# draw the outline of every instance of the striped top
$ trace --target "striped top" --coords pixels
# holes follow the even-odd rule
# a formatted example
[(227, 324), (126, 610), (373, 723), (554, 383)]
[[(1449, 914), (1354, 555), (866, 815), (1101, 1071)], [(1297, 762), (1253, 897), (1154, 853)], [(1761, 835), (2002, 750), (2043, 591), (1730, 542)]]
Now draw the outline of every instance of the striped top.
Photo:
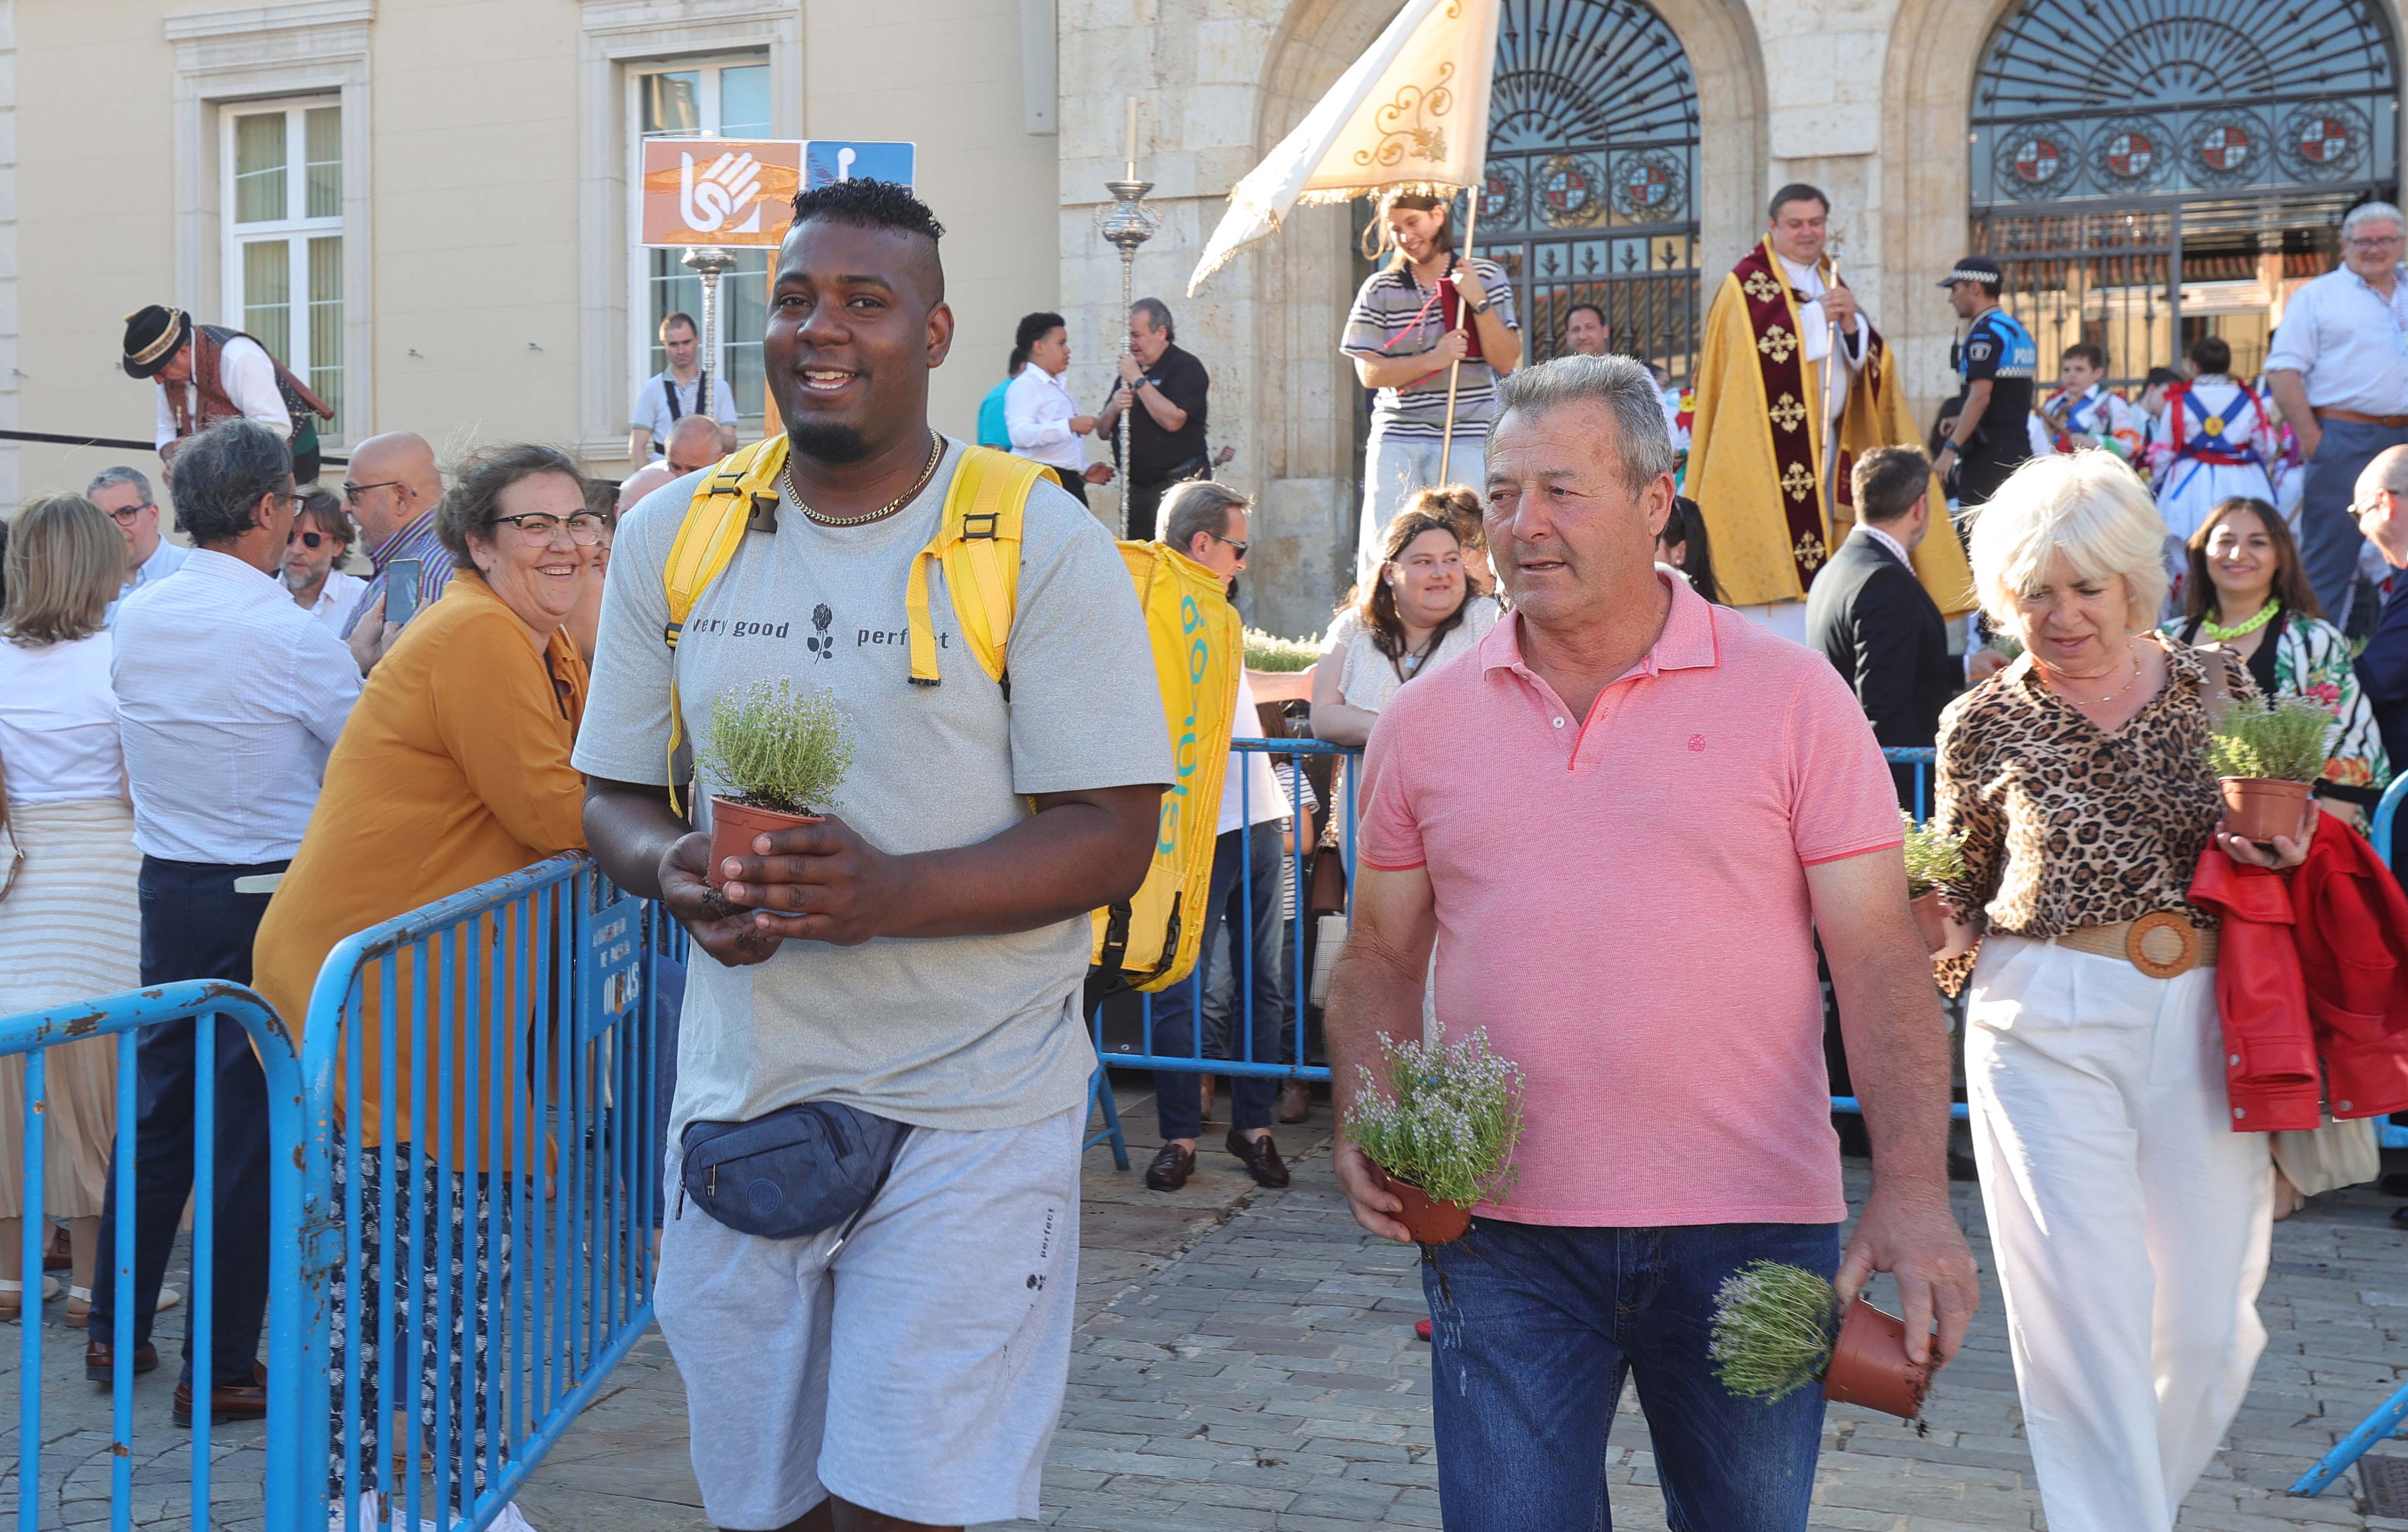
[(366, 611), (384, 595), (387, 584), (385, 569), (395, 559), (415, 558), (421, 560), (420, 600), (421, 610), (432, 606), (440, 596), (454, 573), (454, 557), (436, 533), (434, 513), (429, 511), (367, 552), (374, 573), (366, 589), (358, 594), (339, 634), (348, 640)]
[[(1418, 284), (1409, 265), (1392, 263), (1367, 279), (1359, 290), (1347, 319), (1340, 347), (1349, 354), (1375, 359), (1409, 357), (1434, 351), (1447, 329), (1445, 307), (1435, 291)], [(1445, 427), (1449, 368), (1440, 365), (1405, 389), (1380, 389), (1374, 406), (1374, 425), (1390, 437), (1439, 438)], [(1485, 427), (1494, 412), (1496, 373), (1485, 361), (1467, 359), (1460, 368), (1455, 410), (1456, 424)], [(1497, 262), (1476, 258), (1469, 262), (1504, 327), (1519, 329), (1512, 280)]]

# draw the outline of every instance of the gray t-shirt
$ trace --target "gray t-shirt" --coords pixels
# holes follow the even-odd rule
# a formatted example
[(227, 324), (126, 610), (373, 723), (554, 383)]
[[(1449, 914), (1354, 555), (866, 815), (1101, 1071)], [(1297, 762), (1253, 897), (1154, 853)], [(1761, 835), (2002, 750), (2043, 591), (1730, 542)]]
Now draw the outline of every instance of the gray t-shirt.
[[(1172, 763), (1149, 642), (1127, 569), (1102, 526), (1057, 486), (1039, 484), (1026, 506), (1015, 619), (1008, 641), (1010, 703), (965, 646), (939, 566), (931, 569), (929, 596), (942, 680), (935, 688), (910, 684), (905, 588), (912, 559), (932, 537), (963, 446), (949, 440), (945, 461), (923, 495), (895, 516), (867, 527), (824, 528), (781, 502), (776, 534), (753, 533), (695, 606), (675, 652), (685, 739), (698, 737), (715, 696), (765, 677), (831, 691), (853, 723), (857, 749), (833, 809), (873, 845), (898, 854), (982, 842), (1029, 815), (1025, 795), (1172, 781)], [(694, 1120), (740, 1122), (806, 1099), (831, 1099), (910, 1124), (967, 1131), (1025, 1125), (1080, 1102), (1095, 1061), (1077, 1007), (1092, 938), (1085, 917), (1009, 936), (875, 939), (853, 948), (790, 939), (762, 965), (728, 968), (695, 947), (685, 1000), (671, 1134)], [(662, 570), (699, 476), (691, 474), (648, 495), (620, 525), (609, 564), (592, 688), (573, 762), (594, 777), (666, 784), (670, 667)]]

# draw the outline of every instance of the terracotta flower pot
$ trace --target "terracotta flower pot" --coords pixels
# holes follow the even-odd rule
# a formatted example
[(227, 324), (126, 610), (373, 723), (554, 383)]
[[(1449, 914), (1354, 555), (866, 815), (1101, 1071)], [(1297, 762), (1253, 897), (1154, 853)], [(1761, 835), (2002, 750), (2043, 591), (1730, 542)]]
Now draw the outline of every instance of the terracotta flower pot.
[(1402, 1200), (1403, 1207), (1396, 1215), (1417, 1243), (1427, 1245), (1447, 1244), (1462, 1237), (1468, 1230), (1471, 1215), (1469, 1206), (1433, 1199), (1417, 1185), (1383, 1172), (1387, 1187)]
[(1909, 1360), (1904, 1322), (1858, 1297), (1848, 1306), (1826, 1372), (1825, 1392), (1829, 1401), (1858, 1405), (1912, 1421), (1918, 1413), (1930, 1381), (1928, 1369)]
[(1935, 954), (1947, 945), (1949, 912), (1937, 889), (1913, 897), (1910, 907), (1917, 927), (1927, 943), (1928, 950)]
[(2270, 779), (2225, 777), (2219, 780), (2226, 808), (2227, 830), (2230, 833), (2261, 844), (2270, 844), (2276, 836), (2295, 839), (2300, 833), (2311, 794), (2310, 784)]
[(715, 888), (724, 884), (723, 865), (725, 858), (753, 855), (752, 841), (757, 835), (821, 822), (818, 816), (795, 814), (752, 806), (715, 795), (711, 799), (711, 838), (707, 882)]

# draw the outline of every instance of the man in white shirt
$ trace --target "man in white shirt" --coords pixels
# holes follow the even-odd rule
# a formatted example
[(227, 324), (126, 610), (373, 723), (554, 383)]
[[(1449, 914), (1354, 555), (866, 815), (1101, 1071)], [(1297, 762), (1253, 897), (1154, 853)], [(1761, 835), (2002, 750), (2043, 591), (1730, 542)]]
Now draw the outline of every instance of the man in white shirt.
[(2396, 205), (2368, 201), (2350, 210), (2342, 226), (2343, 266), (2303, 284), (2288, 300), (2266, 361), (2266, 380), (2285, 422), (2291, 423), (2307, 461), (2299, 527), (2303, 568), (2329, 620), (2345, 626), (2358, 582), (2363, 538), (2350, 508), (2358, 476), (2381, 451), (2408, 443), (2408, 265), (2403, 265), (2403, 214)]
[(154, 442), (172, 480), (174, 461), (184, 443), (208, 426), (229, 419), (249, 419), (287, 443), (296, 482), (314, 482), (320, 468), (316, 419), (332, 420), (336, 411), (282, 365), (255, 337), (225, 326), (197, 324), (181, 309), (151, 304), (126, 317), (122, 366), (129, 376), (156, 383), (157, 409)]
[[(179, 522), (196, 544), (181, 570), (128, 599), (115, 629), (112, 674), (138, 850), (142, 983), (213, 979), (249, 983), (253, 938), (275, 882), (298, 847), (318, 795), (325, 761), (360, 691), (359, 673), (338, 637), (293, 601), (277, 576), (297, 502), (284, 440), (250, 420), (227, 420), (190, 438), (179, 454), (176, 483)], [(213, 1061), (197, 1061), (194, 1022), (147, 1027), (138, 1043), (141, 1114), (135, 1129), (134, 1371), (158, 1366), (150, 1337), (156, 1299), (193, 1181), (194, 1084), (198, 1067), (214, 1070), (216, 1205), (213, 1318), (202, 1408), (217, 1419), (257, 1418), (266, 1410), (256, 1353), (266, 1298), (268, 1195), (265, 1081), (241, 1028), (217, 1024)], [(85, 1353), (87, 1376), (106, 1382), (113, 1360), (118, 1178), (111, 1168)], [(189, 1424), (196, 1396), (189, 1336), (184, 1376), (174, 1396), (177, 1423)]]
[(336, 494), (315, 489), (303, 496), (283, 552), (280, 577), (294, 601), (339, 637), (367, 585), (366, 580), (340, 568), (358, 534)]
[(88, 483), (86, 496), (113, 520), (127, 544), (126, 572), (118, 598), (110, 603), (105, 621), (113, 625), (119, 606), (134, 590), (175, 572), (184, 563), (188, 550), (166, 539), (162, 534), (161, 514), (147, 476), (130, 466), (118, 465), (104, 469)]
[(706, 377), (700, 368), (698, 331), (691, 316), (676, 311), (662, 321), (658, 334), (669, 365), (638, 383), (630, 404), (629, 462), (639, 466), (661, 455), (670, 426), (685, 416), (699, 415), (716, 420), (721, 425), (721, 452), (732, 451), (737, 445), (736, 427), (738, 416), (735, 399), (723, 379)]
[(1056, 468), (1059, 480), (1082, 505), (1086, 503), (1086, 485), (1109, 478), (1111, 469), (1098, 465), (1098, 476), (1091, 478), (1081, 438), (1096, 430), (1097, 417), (1082, 413), (1062, 379), (1071, 358), (1066, 322), (1058, 313), (1038, 312), (1023, 317), (1016, 335), (1014, 361), (1025, 361), (1007, 384), (1004, 413), (1013, 452)]
[[(1282, 935), (1282, 825), (1292, 810), (1267, 754), (1231, 752), (1222, 796), (1219, 825), (1196, 977), (1153, 996), (1153, 1052), (1176, 1056), (1194, 1049), (1195, 995), (1212, 981), (1207, 967), (1224, 921), (1228, 922), (1234, 974), (1232, 1020), (1251, 1014), (1250, 1024), (1231, 1027), (1231, 1052), (1240, 1058), (1261, 1065), (1291, 1061), (1283, 1046), (1287, 1002)], [(1249, 499), (1234, 490), (1208, 480), (1173, 484), (1161, 504), (1166, 544), (1232, 582), (1246, 565)], [(1144, 1174), (1148, 1188), (1178, 1191), (1193, 1173), (1201, 1118), (1199, 1073), (1162, 1071), (1154, 1075), (1162, 1144)], [(1291, 1178), (1270, 1137), (1278, 1081), (1270, 1075), (1233, 1072), (1231, 1127), (1225, 1145), (1260, 1186), (1285, 1186)], [(1241, 670), (1235, 706), (1235, 734), (1253, 737), (1260, 726), (1251, 686)]]

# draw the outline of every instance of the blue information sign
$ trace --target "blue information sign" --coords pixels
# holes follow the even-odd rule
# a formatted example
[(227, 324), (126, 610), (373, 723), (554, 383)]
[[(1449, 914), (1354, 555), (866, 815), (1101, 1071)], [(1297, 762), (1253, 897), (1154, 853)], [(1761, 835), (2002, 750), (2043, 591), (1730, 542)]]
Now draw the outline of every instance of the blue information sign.
[(830, 140), (809, 140), (804, 143), (804, 188), (820, 188), (840, 180), (855, 179), (883, 180), (909, 187), (913, 184), (916, 150), (915, 143)]

